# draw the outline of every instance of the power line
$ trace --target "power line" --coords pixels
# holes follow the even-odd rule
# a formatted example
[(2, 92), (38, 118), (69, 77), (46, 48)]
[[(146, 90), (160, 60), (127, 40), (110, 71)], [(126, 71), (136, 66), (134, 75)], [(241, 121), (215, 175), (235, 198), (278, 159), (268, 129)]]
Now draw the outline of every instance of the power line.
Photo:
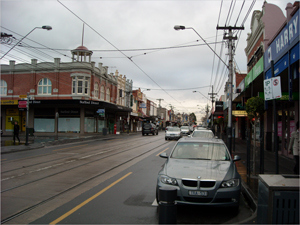
[(67, 7), (58, 0), (57, 1), (64, 7), (76, 17), (91, 29), (97, 34), (101, 37), (112, 46), (116, 49), (123, 55), (129, 59), (141, 72), (145, 75), (154, 83), (159, 87), (168, 95), (173, 99), (178, 102), (177, 100), (166, 91), (152, 78), (136, 63), (129, 57), (123, 52), (114, 45), (92, 27), (77, 15)]

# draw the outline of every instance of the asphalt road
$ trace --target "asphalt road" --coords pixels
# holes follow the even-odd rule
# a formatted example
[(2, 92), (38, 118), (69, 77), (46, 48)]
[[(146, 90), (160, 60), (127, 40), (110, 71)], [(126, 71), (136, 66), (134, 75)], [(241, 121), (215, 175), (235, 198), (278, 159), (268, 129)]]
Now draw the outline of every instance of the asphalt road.
[[(23, 152), (7, 154), (2, 162), (1, 176), (1, 205), (2, 223), (13, 224), (131, 224), (158, 224), (159, 220), (155, 193), (157, 174), (165, 160), (157, 155), (165, 150), (168, 154), (177, 141), (165, 141), (163, 131), (156, 136), (150, 136), (135, 135), (109, 140), (95, 140), (59, 146), (55, 146)], [(177, 223), (239, 223), (251, 216), (252, 212), (241, 196), (240, 209), (237, 215), (232, 213), (229, 209), (206, 207), (185, 206), (177, 207)]]

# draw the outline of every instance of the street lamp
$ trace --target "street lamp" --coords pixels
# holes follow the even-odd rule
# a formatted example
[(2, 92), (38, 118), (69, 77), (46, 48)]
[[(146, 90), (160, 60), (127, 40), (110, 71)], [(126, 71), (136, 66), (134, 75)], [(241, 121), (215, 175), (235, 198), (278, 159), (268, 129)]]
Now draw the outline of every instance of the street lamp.
[(180, 25), (175, 25), (174, 28), (175, 30), (179, 30), (192, 29), (204, 42), (214, 53), (225, 65), (228, 69), (228, 66), (220, 57), (210, 46), (193, 27), (187, 27)]
[(0, 58), (1, 59), (6, 55), (16, 46), (25, 38), (36, 29), (41, 29), (52, 30), (52, 27), (50, 26), (44, 26), (40, 27), (36, 27), (32, 29), (29, 33), (22, 38), (13, 46)]

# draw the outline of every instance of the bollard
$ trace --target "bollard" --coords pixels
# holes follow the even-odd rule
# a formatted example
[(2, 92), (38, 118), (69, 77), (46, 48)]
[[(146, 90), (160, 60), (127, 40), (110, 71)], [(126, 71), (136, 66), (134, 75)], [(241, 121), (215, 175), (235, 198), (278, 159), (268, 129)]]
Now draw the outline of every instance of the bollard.
[(177, 189), (173, 187), (161, 187), (160, 186), (158, 196), (159, 194), (159, 203), (158, 201), (159, 207), (159, 224), (176, 224), (176, 205), (175, 201), (177, 196)]

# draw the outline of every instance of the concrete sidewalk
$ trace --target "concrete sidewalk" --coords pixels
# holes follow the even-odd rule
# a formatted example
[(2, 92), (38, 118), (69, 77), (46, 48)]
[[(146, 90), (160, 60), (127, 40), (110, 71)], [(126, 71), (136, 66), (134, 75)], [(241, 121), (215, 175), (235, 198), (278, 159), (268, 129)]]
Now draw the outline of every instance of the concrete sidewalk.
[[(20, 135), (20, 144), (17, 139), (15, 145), (13, 142), (13, 137), (11, 136), (2, 136), (1, 139), (1, 154), (5, 154), (10, 153), (21, 151), (31, 150), (46, 147), (44, 146), (59, 145), (74, 142), (79, 142), (89, 140), (108, 140), (122, 137), (123, 136), (128, 135), (127, 133), (122, 133), (117, 135), (113, 134), (101, 135), (103, 134), (89, 134), (66, 136), (29, 136), (28, 139), (28, 145), (25, 145), (26, 141), (26, 139), (25, 135)], [(139, 134), (141, 134), (138, 132), (134, 132), (136, 133), (129, 133), (129, 135)]]

